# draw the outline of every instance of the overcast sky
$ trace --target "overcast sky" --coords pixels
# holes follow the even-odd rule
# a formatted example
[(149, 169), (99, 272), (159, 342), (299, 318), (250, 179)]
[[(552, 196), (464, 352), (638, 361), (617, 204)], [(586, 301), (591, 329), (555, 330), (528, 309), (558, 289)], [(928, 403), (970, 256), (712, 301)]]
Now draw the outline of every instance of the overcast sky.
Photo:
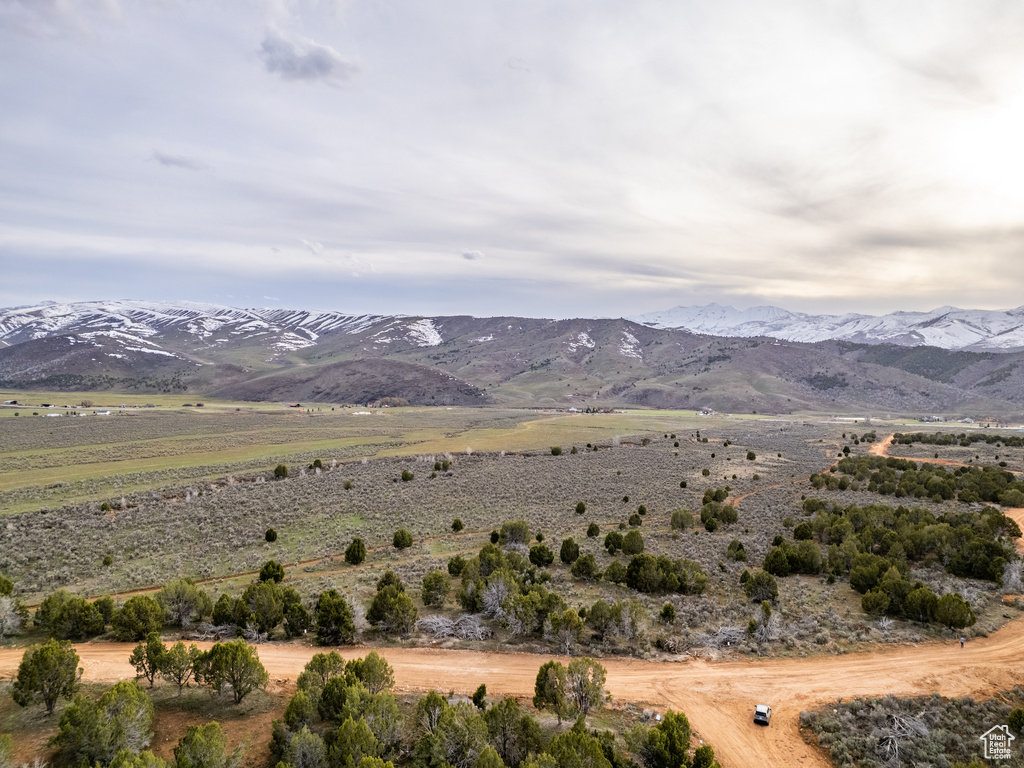
[(744, 307), (765, 303), (806, 311), (876, 313), (943, 306), (994, 308), (1024, 305), (1024, 6), (1019, 0), (661, 0), (536, 0), (308, 0), (0, 0), (0, 305), (119, 298), (205, 301), (240, 306), (287, 306), (377, 313), (566, 316), (616, 316), (713, 301)]

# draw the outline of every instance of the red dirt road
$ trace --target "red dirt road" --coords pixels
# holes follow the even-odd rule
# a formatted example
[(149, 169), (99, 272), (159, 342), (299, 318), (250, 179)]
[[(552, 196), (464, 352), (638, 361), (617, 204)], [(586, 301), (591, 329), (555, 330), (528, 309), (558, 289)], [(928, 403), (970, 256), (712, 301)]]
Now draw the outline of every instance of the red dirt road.
[[(885, 438), (871, 445), (868, 450), (868, 454), (877, 456), (888, 457), (889, 451), (893, 445), (894, 434), (891, 434)], [(905, 457), (909, 461), (955, 467), (972, 466), (971, 464), (944, 459), (925, 457)]]
[(869, 446), (868, 451), (868, 455), (884, 456), (888, 456), (888, 450), (892, 443), (895, 434), (894, 432), (881, 440), (874, 443)]
[[(758, 768), (775, 765), (828, 768), (830, 764), (821, 752), (805, 744), (798, 730), (799, 712), (842, 697), (891, 694), (903, 696), (937, 692), (945, 696), (968, 695), (985, 696), (1024, 682), (1024, 671), (1018, 662), (1024, 637), (1024, 619), (1017, 619), (989, 637), (972, 640), (963, 651), (955, 641), (896, 647), (849, 655), (767, 660), (658, 662), (611, 658), (602, 660), (608, 671), (608, 688), (614, 699), (663, 709), (669, 707), (686, 712), (696, 730), (712, 741), (723, 768)], [(491, 694), (531, 698), (537, 669), (548, 657), (531, 654), (493, 653), (423, 648), (389, 648), (380, 650), (395, 670), (397, 688), (408, 691), (447, 690), (470, 693), (483, 681)], [(87, 681), (107, 683), (135, 676), (127, 661), (131, 644), (89, 643), (76, 646)], [(259, 654), (273, 680), (294, 681), (316, 649), (298, 644), (260, 646)], [(0, 677), (14, 676), (23, 653), (18, 648), (0, 650)], [(768, 729), (752, 724), (753, 706), (761, 702), (773, 706), (773, 723)], [(365, 654), (369, 647), (339, 649), (347, 658)]]

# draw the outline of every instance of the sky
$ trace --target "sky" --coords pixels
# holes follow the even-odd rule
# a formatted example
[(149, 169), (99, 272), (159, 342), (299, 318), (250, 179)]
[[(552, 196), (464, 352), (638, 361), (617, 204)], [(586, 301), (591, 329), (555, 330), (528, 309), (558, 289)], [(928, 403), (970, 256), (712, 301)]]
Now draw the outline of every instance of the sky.
[(1017, 0), (448, 0), (0, 0), (0, 306), (124, 298), (428, 315), (621, 316), (713, 301), (742, 308), (768, 303), (798, 311), (879, 313), (939, 307), (1006, 308), (1024, 304), (1024, 6)]

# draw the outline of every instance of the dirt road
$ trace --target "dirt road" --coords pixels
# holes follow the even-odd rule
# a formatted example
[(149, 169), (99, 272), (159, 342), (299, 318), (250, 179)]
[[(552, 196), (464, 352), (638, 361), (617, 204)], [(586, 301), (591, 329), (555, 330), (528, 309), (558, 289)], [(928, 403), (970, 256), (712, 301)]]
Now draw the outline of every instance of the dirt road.
[(868, 455), (884, 456), (888, 456), (888, 450), (892, 443), (895, 435), (895, 433), (893, 433), (879, 441), (877, 441), (869, 446), (868, 451)]
[[(823, 754), (804, 743), (798, 730), (799, 712), (839, 698), (863, 695), (914, 695), (937, 692), (943, 695), (988, 695), (1024, 682), (1024, 670), (1019, 663), (1024, 634), (1024, 619), (1017, 619), (989, 637), (972, 640), (963, 651), (954, 640), (837, 656), (766, 660), (657, 662), (609, 658), (602, 661), (608, 671), (608, 689), (614, 698), (660, 709), (669, 707), (686, 712), (696, 730), (710, 739), (724, 768), (758, 768), (774, 765), (827, 768), (830, 764)], [(483, 681), (491, 694), (531, 698), (537, 669), (548, 657), (533, 654), (495, 653), (416, 648), (380, 649), (394, 669), (398, 689), (408, 691), (447, 690), (470, 693)], [(130, 644), (89, 643), (77, 645), (86, 681), (107, 683), (135, 676), (127, 661)], [(316, 649), (296, 644), (260, 646), (259, 654), (273, 680), (294, 681)], [(0, 677), (11, 678), (23, 655), (18, 648), (0, 650)], [(773, 706), (773, 721), (769, 729), (752, 725), (753, 706), (761, 702)], [(366, 654), (370, 647), (340, 648), (347, 658)]]
[[(895, 435), (891, 434), (882, 440), (872, 444), (868, 450), (868, 454), (877, 456), (888, 457), (890, 450), (894, 444), (893, 440)], [(906, 457), (908, 460), (923, 463), (955, 467), (972, 466), (972, 464), (950, 460), (931, 457)]]

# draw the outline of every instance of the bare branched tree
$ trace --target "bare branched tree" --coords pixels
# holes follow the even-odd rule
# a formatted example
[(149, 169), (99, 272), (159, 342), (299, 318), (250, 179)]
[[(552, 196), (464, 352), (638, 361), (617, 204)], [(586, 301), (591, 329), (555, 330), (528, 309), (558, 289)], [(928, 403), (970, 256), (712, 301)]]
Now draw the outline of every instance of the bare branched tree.
[(484, 591), (482, 599), (483, 605), (483, 612), (488, 616), (502, 620), (506, 617), (506, 602), (511, 592), (511, 588), (505, 579), (499, 577), (491, 580), (487, 585)]
[(12, 597), (3, 595), (0, 599), (0, 640), (10, 635), (18, 634), (22, 626), (22, 618), (20, 614), (16, 600)]
[(746, 633), (742, 628), (734, 626), (724, 626), (713, 632), (703, 632), (698, 634), (695, 639), (696, 644), (704, 647), (719, 648), (729, 646), (737, 645), (744, 640)]
[(249, 642), (256, 644), (261, 644), (266, 641), (268, 637), (268, 633), (259, 631), (259, 628), (251, 623), (247, 622), (245, 629), (243, 631), (243, 637)]
[(900, 768), (902, 764), (901, 754), (904, 742), (914, 738), (928, 735), (929, 729), (920, 717), (899, 715), (887, 715), (887, 725), (878, 732), (878, 751), (879, 755), (885, 763), (893, 768)]
[(438, 639), (450, 638), (480, 640), (487, 639), (492, 635), (492, 631), (482, 623), (480, 615), (462, 615), (454, 619), (441, 615), (430, 615), (419, 619), (416, 624), (416, 628)]
[(1020, 594), (1024, 589), (1024, 585), (1022, 585), (1022, 563), (1019, 559), (1006, 564), (1004, 568), (1002, 580), (1002, 590), (1004, 594)]

